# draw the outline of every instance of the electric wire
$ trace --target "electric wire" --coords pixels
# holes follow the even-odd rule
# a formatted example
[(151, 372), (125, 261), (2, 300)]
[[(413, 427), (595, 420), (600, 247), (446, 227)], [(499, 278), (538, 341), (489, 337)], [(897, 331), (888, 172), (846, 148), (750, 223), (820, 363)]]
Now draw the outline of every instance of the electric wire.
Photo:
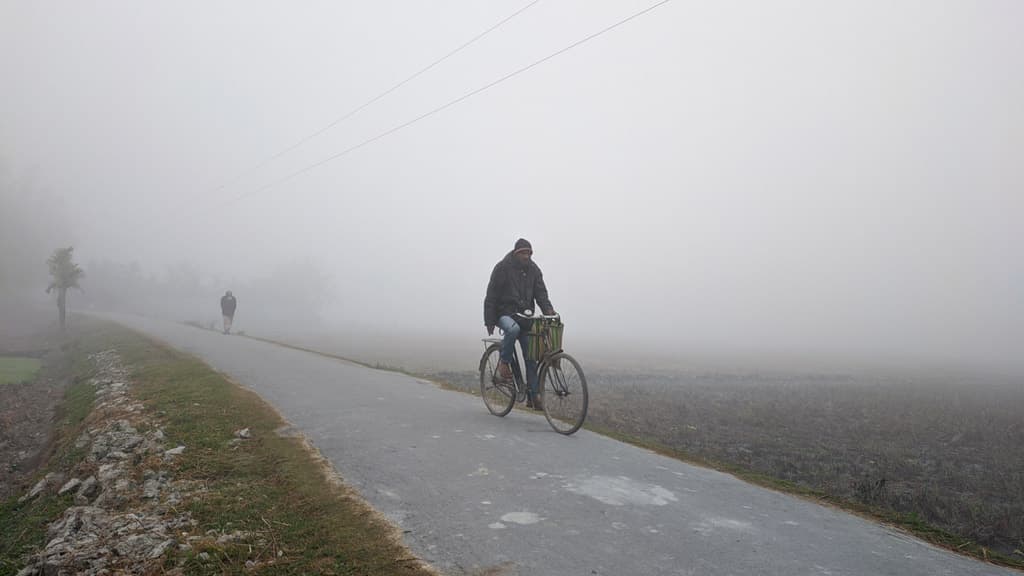
[(493, 25), (398, 83), (383, 91), (362, 104), (285, 148), (262, 160), (252, 167), (239, 173), (235, 176), (209, 192), (216, 193), (236, 183), (248, 174), (268, 165), (279, 158), (292, 151), (355, 115), (460, 52), (540, 2), (540, 0), (533, 0)]
[(518, 69), (429, 111), (395, 126), (361, 142), (288, 174), (282, 178), (233, 198), (218, 207), (220, 208), (227, 206), (280, 185), (316, 168), (353, 152), (453, 106), (487, 90), (556, 57), (658, 8), (672, 0), (662, 0), (581, 39), (532, 63)]

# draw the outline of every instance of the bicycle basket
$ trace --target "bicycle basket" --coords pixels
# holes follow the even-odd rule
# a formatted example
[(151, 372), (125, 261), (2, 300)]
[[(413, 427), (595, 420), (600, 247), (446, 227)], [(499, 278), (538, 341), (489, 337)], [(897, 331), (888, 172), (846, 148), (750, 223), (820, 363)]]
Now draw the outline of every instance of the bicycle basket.
[(534, 319), (530, 329), (526, 354), (528, 360), (540, 361), (545, 354), (561, 350), (564, 326), (559, 319)]
[(548, 329), (549, 350), (552, 352), (562, 351), (562, 345), (564, 326), (560, 319), (556, 319), (549, 322)]

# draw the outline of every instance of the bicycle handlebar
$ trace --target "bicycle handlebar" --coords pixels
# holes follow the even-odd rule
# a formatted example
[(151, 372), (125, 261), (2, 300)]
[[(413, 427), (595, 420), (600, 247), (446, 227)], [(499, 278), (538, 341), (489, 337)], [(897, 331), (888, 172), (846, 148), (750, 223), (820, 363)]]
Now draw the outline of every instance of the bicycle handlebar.
[(530, 314), (525, 314), (522, 312), (518, 312), (514, 315), (524, 318), (529, 319), (560, 319), (560, 314), (556, 313), (552, 315), (536, 314), (538, 315)]

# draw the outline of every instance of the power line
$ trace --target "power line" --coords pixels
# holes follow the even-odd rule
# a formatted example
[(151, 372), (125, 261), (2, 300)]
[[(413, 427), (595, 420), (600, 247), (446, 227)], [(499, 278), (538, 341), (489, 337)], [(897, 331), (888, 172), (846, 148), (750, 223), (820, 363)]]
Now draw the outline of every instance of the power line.
[(387, 136), (403, 129), (487, 90), (505, 81), (606, 33), (667, 3), (672, 0), (662, 0), (580, 40), (573, 43), (526, 66), (505, 75), (500, 78), (403, 123), (393, 127), (377, 135), (289, 174), (283, 178), (246, 193), (240, 195), (219, 206), (221, 208), (284, 183), (298, 176), (368, 145)]
[(439, 64), (463, 50), (541, 1), (534, 0), (524, 6), (443, 56), (437, 59), (415, 73), (373, 97), (369, 100), (282, 150), (264, 159), (251, 168), (240, 173), (226, 182), (210, 191), (213, 194), (237, 182), (244, 176), (267, 165), (344, 121), (430, 70)]

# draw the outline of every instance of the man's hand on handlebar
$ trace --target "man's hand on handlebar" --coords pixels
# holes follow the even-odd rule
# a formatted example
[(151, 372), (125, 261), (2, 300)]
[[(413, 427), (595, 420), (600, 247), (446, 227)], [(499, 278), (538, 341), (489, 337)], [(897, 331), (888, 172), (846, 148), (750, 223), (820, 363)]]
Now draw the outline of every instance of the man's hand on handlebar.
[(495, 329), (495, 325), (487, 325), (486, 327), (488, 335), (491, 336), (493, 335)]

